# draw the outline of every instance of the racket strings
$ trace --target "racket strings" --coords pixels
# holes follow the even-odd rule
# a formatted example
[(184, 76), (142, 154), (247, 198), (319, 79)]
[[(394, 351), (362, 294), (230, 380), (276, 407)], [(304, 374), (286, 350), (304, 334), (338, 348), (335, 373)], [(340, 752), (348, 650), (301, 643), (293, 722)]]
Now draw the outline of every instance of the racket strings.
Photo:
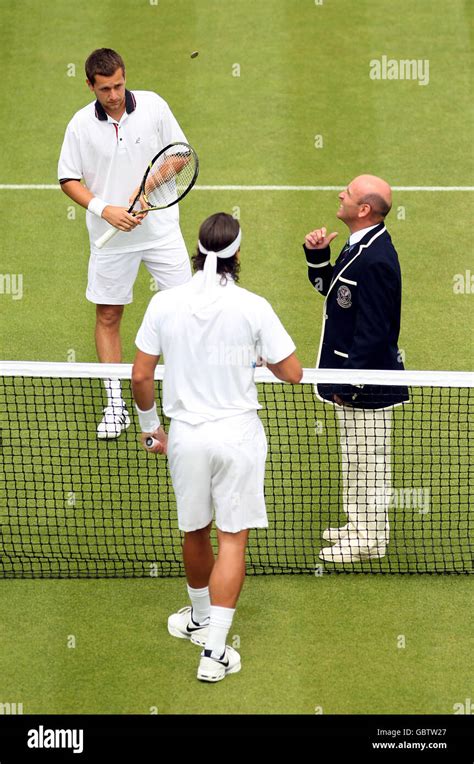
[(148, 204), (152, 207), (160, 207), (167, 206), (180, 198), (193, 182), (195, 177), (197, 161), (194, 153), (187, 145), (173, 145), (169, 151), (161, 154), (150, 168), (145, 181), (144, 194)]

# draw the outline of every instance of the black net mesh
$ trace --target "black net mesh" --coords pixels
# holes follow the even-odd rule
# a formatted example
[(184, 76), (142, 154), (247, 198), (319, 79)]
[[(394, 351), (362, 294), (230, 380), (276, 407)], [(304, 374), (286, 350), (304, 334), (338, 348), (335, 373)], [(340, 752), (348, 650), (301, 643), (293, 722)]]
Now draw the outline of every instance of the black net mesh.
[[(248, 553), (249, 574), (347, 572), (424, 573), (470, 573), (473, 569), (470, 499), (473, 489), (472, 387), (410, 387), (410, 402), (387, 411), (346, 407), (338, 409), (317, 399), (312, 384), (259, 383), (260, 414), (269, 442), (266, 476), (266, 501), (270, 528), (251, 532)], [(177, 526), (175, 501), (165, 458), (146, 453), (139, 445), (136, 419), (118, 440), (97, 440), (96, 428), (104, 402), (104, 388), (102, 379), (3, 376), (0, 383), (1, 464), (0, 575), (4, 577), (117, 577), (182, 575), (181, 536)], [(370, 537), (377, 538), (378, 551), (356, 559), (319, 558), (320, 549), (331, 547), (322, 535), (326, 528), (344, 526), (350, 516)], [(122, 380), (123, 393), (131, 408), (130, 380)], [(157, 400), (161, 396), (161, 383), (157, 383)]]

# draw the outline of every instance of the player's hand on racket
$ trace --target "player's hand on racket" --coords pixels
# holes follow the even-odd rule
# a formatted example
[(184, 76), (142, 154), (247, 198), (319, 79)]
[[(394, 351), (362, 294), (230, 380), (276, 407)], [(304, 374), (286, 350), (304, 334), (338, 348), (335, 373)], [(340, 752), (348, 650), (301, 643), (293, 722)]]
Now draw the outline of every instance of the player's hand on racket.
[[(95, 241), (95, 245), (99, 250), (119, 231), (129, 231), (141, 222), (145, 215), (152, 211), (163, 210), (176, 204), (187, 195), (194, 185), (199, 172), (199, 162), (196, 152), (189, 144), (178, 142), (170, 144), (164, 148), (151, 160), (146, 169), (141, 184), (135, 191), (135, 195), (130, 197), (131, 202), (128, 211), (112, 207), (106, 207), (101, 216), (113, 226)], [(140, 205), (138, 213), (135, 209), (136, 204)], [(121, 210), (121, 216), (113, 210)]]
[(158, 454), (166, 454), (167, 452), (168, 436), (163, 427), (161, 425), (157, 430), (152, 433), (142, 433), (140, 437), (141, 442), (146, 451)]
[(103, 209), (102, 217), (111, 225), (116, 229), (126, 232), (133, 230), (136, 226), (141, 224), (141, 218), (134, 216), (128, 212), (127, 208), (110, 205), (108, 205)]
[(136, 207), (133, 211), (133, 217), (141, 221), (146, 217), (149, 207), (149, 205), (143, 195), (138, 196), (140, 189), (139, 185), (133, 192), (130, 196), (129, 200), (129, 204)]
[(332, 241), (339, 233), (335, 232), (327, 234), (327, 230), (324, 226), (322, 228), (314, 230), (307, 234), (305, 238), (305, 246), (309, 249), (323, 249), (329, 246)]

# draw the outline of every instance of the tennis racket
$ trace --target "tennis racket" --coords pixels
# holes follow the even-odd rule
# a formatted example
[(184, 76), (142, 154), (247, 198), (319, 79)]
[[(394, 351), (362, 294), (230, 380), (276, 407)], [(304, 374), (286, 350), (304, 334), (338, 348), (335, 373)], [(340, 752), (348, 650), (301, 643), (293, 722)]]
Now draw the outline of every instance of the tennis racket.
[[(179, 202), (191, 189), (195, 183), (199, 172), (199, 161), (196, 152), (189, 144), (179, 142), (170, 144), (160, 151), (149, 163), (142, 180), (137, 195), (127, 212), (135, 216), (141, 212), (150, 212), (167, 208)], [(95, 246), (100, 249), (118, 233), (119, 229), (112, 227), (95, 242)]]

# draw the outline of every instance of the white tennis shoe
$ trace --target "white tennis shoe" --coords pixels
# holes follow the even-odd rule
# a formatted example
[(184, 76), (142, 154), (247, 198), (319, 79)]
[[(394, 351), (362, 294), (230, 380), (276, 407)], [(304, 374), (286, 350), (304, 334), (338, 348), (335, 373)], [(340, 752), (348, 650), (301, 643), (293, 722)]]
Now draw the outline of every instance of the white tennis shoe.
[(111, 439), (118, 438), (124, 430), (125, 430), (129, 427), (131, 422), (128, 410), (124, 404), (120, 405), (108, 406), (103, 410), (104, 415), (97, 428), (97, 437), (100, 439)]
[(169, 634), (175, 637), (183, 639), (189, 639), (192, 643), (202, 647), (205, 646), (208, 634), (208, 623), (201, 625), (195, 623), (192, 618), (192, 606), (187, 606), (182, 608), (176, 613), (169, 616), (168, 621), (168, 630)]
[(223, 680), (227, 675), (239, 672), (241, 669), (241, 661), (239, 653), (232, 647), (226, 646), (224, 654), (219, 659), (212, 657), (212, 651), (204, 649), (201, 654), (201, 658), (197, 674), (197, 678), (201, 681), (213, 683)]
[(386, 548), (385, 544), (370, 546), (363, 546), (354, 539), (349, 539), (346, 537), (332, 547), (327, 547), (322, 549), (319, 554), (319, 558), (325, 562), (340, 563), (350, 563), (359, 562), (372, 559), (378, 559), (384, 557), (386, 552)]
[(326, 541), (331, 543), (335, 543), (339, 542), (348, 535), (349, 531), (349, 527), (347, 523), (346, 525), (341, 527), (335, 528), (327, 528), (322, 534), (322, 538)]

